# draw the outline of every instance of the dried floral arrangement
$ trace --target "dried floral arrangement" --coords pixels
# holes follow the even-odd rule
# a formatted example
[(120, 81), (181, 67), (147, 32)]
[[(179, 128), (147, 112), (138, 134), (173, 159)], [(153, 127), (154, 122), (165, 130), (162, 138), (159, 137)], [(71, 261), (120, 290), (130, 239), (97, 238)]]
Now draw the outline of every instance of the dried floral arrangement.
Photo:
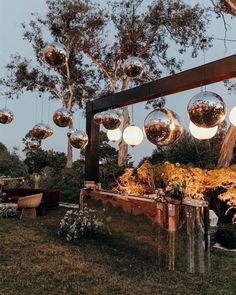
[[(151, 193), (151, 183), (154, 182), (156, 191), (161, 197), (166, 197), (164, 196), (179, 198), (190, 198), (200, 200), (205, 200), (209, 190), (213, 190), (220, 187), (226, 191), (218, 195), (219, 199), (227, 203), (230, 208), (236, 208), (236, 165), (225, 168), (211, 170), (189, 167), (184, 167), (177, 163), (175, 164), (167, 162), (153, 166), (150, 162), (146, 161), (137, 169), (131, 168), (127, 168), (124, 174), (119, 179), (117, 190), (122, 192), (126, 192), (133, 195), (138, 196), (144, 195), (146, 193)], [(236, 215), (234, 220), (236, 223)]]

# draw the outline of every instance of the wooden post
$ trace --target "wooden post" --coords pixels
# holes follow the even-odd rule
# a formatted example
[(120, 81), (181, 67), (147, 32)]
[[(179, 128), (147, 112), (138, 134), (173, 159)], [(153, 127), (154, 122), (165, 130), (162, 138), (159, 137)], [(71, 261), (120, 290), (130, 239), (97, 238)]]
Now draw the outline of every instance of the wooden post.
[(99, 182), (99, 125), (96, 124), (93, 119), (93, 101), (88, 101), (86, 104), (86, 132), (88, 136), (89, 140), (88, 144), (86, 148), (85, 157), (85, 180), (88, 181), (92, 181)]
[(208, 250), (209, 246), (209, 209), (208, 207), (204, 207), (203, 211), (204, 225), (204, 234), (205, 246), (205, 250)]

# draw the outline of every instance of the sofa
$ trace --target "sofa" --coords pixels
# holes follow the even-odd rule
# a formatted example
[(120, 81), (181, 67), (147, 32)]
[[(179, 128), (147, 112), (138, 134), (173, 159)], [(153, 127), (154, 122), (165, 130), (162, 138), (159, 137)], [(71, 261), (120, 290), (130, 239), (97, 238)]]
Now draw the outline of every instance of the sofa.
[(2, 190), (7, 194), (4, 198), (6, 202), (8, 202), (17, 203), (19, 198), (26, 196), (32, 195), (34, 194), (43, 193), (42, 200), (43, 207), (47, 210), (52, 208), (59, 207), (60, 193), (60, 191), (56, 189), (40, 189), (20, 188), (11, 188), (13, 189), (8, 189)]

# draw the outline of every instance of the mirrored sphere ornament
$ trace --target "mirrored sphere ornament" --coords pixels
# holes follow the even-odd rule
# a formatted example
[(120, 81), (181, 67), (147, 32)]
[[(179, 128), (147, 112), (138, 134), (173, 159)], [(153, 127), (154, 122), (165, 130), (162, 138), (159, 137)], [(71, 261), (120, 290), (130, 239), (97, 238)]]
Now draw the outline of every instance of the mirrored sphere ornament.
[(47, 136), (45, 137), (49, 137), (52, 136), (54, 132), (52, 128), (48, 125), (46, 125), (47, 130), (46, 133)]
[(129, 145), (133, 147), (138, 145), (141, 144), (141, 143), (143, 139), (143, 133), (141, 129), (137, 126), (133, 125), (130, 125), (124, 129), (123, 136), (124, 141)]
[(164, 108), (166, 102), (165, 97), (161, 97), (163, 96), (159, 97), (153, 100), (152, 105), (154, 109), (159, 108)]
[(43, 61), (44, 61), (49, 65), (53, 67), (59, 67), (63, 66), (66, 62), (67, 58), (67, 53), (65, 47), (58, 43), (54, 42), (50, 44), (47, 44), (45, 48), (43, 50)]
[(190, 101), (187, 108), (189, 116), (190, 121), (191, 121), (196, 125), (199, 127), (210, 128), (218, 125), (222, 123), (225, 118), (226, 114), (226, 106), (222, 98), (217, 94), (213, 92), (207, 91), (202, 91), (193, 97)]
[(41, 145), (41, 141), (37, 140), (33, 138), (29, 140), (27, 144), (30, 149), (34, 150), (38, 149)]
[(48, 126), (42, 122), (37, 124), (32, 128), (32, 135), (35, 139), (39, 139), (41, 140), (47, 138), (49, 136), (48, 133)]
[(144, 123), (144, 128), (147, 139), (152, 143), (158, 146), (166, 146), (174, 144), (179, 140), (183, 132), (183, 128), (180, 121), (179, 116), (174, 112), (168, 109), (164, 108), (158, 108), (153, 111), (146, 116)]
[(53, 120), (56, 125), (60, 127), (65, 127), (69, 126), (72, 122), (72, 115), (67, 109), (63, 107), (63, 108), (58, 109), (54, 114), (53, 116)]
[(107, 136), (110, 141), (115, 142), (119, 140), (120, 140), (120, 139), (122, 135), (121, 130), (118, 128), (113, 130), (108, 130), (107, 132)]
[(210, 128), (205, 128), (199, 127), (194, 124), (190, 121), (189, 126), (189, 128), (191, 135), (197, 139), (201, 140), (205, 140), (213, 138), (216, 134), (218, 130), (218, 126), (217, 126)]
[(130, 56), (125, 60), (123, 68), (124, 72), (128, 77), (132, 78), (141, 77), (144, 72), (144, 67), (142, 62), (140, 58), (134, 56)]
[(14, 118), (14, 116), (13, 112), (6, 108), (2, 109), (0, 111), (0, 123), (4, 124), (8, 124), (12, 122)]
[(76, 129), (72, 131), (70, 136), (69, 137), (70, 143), (73, 147), (78, 149), (82, 149), (86, 147), (88, 143), (88, 138), (87, 134), (83, 131), (81, 131)]
[(117, 129), (120, 125), (121, 123), (121, 119), (117, 112), (113, 111), (109, 111), (109, 112), (104, 113), (103, 117), (102, 122), (103, 125), (106, 129), (111, 130)]
[(96, 113), (93, 118), (94, 122), (98, 125), (102, 124), (103, 116), (104, 118), (104, 113), (102, 112), (98, 113)]

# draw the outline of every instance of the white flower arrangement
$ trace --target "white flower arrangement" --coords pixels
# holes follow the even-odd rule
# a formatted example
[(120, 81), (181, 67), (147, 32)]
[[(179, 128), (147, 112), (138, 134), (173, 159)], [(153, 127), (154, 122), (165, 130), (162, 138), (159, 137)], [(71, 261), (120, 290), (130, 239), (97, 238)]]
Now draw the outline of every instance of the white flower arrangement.
[(60, 226), (58, 232), (58, 234), (65, 237), (67, 241), (71, 241), (73, 240), (80, 239), (84, 236), (95, 236), (96, 234), (104, 232), (104, 227), (103, 222), (96, 217), (96, 211), (88, 208), (86, 204), (83, 209), (84, 210), (71, 210), (67, 211), (64, 217), (60, 222)]
[(4, 218), (13, 217), (18, 217), (19, 215), (19, 211), (17, 207), (5, 206), (1, 207), (0, 208), (0, 217), (6, 217)]

